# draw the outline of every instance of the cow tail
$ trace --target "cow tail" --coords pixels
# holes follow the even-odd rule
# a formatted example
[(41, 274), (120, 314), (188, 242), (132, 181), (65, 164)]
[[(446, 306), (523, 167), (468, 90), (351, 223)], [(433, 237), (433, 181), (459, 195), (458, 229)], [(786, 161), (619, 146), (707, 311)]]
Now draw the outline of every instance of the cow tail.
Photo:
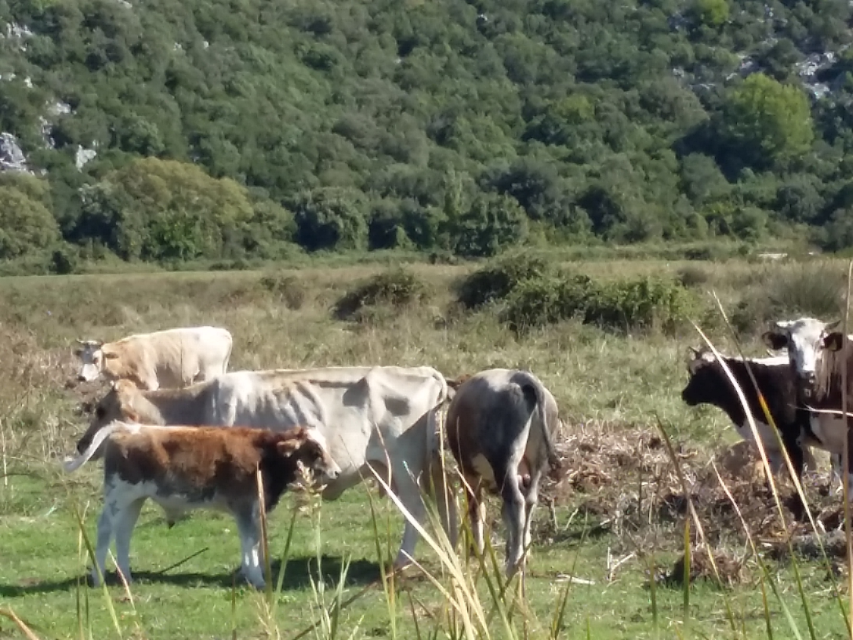
[(99, 430), (94, 436), (92, 441), (86, 451), (76, 458), (68, 460), (63, 463), (64, 470), (69, 473), (76, 470), (91, 458), (103, 442), (116, 431), (125, 427), (125, 423), (118, 421), (113, 421), (111, 424)]
[(555, 445), (548, 427), (545, 397), (543, 392), (541, 383), (531, 376), (526, 375), (527, 380), (521, 384), (521, 388), (528, 406), (531, 412), (531, 417), (534, 422), (538, 423), (545, 446), (547, 455), (548, 463), (551, 469), (556, 469), (559, 465), (559, 458), (557, 454)]

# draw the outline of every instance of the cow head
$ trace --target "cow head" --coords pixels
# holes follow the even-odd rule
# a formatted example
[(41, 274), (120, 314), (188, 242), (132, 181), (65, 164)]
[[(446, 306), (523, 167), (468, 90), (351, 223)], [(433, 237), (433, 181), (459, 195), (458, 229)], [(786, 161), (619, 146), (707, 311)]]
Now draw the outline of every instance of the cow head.
[[(85, 452), (97, 432), (116, 420), (138, 422), (143, 422), (139, 414), (134, 408), (134, 399), (140, 393), (138, 388), (130, 382), (125, 380), (119, 380), (112, 383), (110, 390), (95, 406), (92, 419), (88, 429), (77, 442), (77, 449), (79, 453)], [(96, 460), (101, 454), (100, 450), (92, 457)]]
[(104, 354), (102, 350), (103, 343), (95, 340), (82, 340), (78, 339), (77, 342), (80, 346), (75, 352), (82, 362), (78, 377), (78, 381), (89, 382), (94, 381), (100, 376), (103, 366)]
[(805, 317), (796, 320), (775, 322), (773, 327), (762, 335), (762, 339), (769, 348), (778, 351), (787, 347), (789, 361), (800, 383), (810, 388), (814, 383), (817, 372), (817, 365), (823, 348), (840, 347), (840, 342), (835, 338), (828, 339), (836, 334), (832, 330), (839, 324), (840, 320), (828, 323), (812, 318)]
[(713, 352), (707, 348), (698, 349), (691, 347), (687, 365), (689, 379), (681, 394), (682, 400), (689, 406), (695, 406), (713, 400), (711, 394), (719, 388), (719, 372), (721, 368)]
[(295, 433), (288, 433), (286, 438), (280, 440), (277, 444), (277, 451), (283, 457), (291, 460), (295, 459), (312, 472), (314, 482), (321, 485), (327, 484), (337, 478), (341, 474), (341, 469), (331, 456), (324, 436), (316, 429), (297, 427)]

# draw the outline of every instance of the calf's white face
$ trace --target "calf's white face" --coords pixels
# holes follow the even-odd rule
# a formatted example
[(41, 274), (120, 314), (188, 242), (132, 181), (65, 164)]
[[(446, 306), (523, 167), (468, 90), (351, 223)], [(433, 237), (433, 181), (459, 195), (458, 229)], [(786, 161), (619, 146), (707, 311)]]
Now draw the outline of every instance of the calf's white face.
[(790, 363), (799, 378), (810, 383), (814, 381), (816, 375), (818, 361), (823, 349), (823, 340), (835, 327), (840, 321), (828, 323), (812, 318), (802, 318), (792, 321), (777, 321), (774, 328), (762, 335), (766, 345), (772, 349), (777, 350), (787, 348)]
[(90, 340), (85, 341), (77, 340), (82, 345), (76, 352), (82, 363), (78, 376), (79, 381), (90, 382), (96, 380), (100, 375), (102, 370), (104, 355), (99, 342)]

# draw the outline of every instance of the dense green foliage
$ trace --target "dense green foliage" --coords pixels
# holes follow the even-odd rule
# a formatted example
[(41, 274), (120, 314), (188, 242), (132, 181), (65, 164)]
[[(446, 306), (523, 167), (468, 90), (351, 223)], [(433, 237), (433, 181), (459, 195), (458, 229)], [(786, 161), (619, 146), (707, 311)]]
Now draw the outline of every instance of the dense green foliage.
[[(0, 70), (0, 130), (15, 135), (43, 187), (24, 189), (2, 178), (0, 259), (39, 249), (50, 257), (61, 237), (87, 258), (105, 255), (167, 263), (191, 259), (277, 258), (298, 251), (408, 248), (487, 257), (521, 241), (567, 243), (697, 240), (722, 236), (753, 242), (766, 238), (807, 238), (833, 251), (853, 245), (853, 105), (853, 48), (847, 49), (851, 8), (847, 0), (768, 1), (740, 0), (454, 0), (263, 2), (259, 0), (0, 0)], [(96, 157), (78, 169), (74, 158), (80, 148), (96, 150)], [(816, 70), (805, 71), (806, 57), (824, 53)]]
[(517, 333), (569, 319), (576, 319), (608, 330), (631, 331), (654, 328), (670, 334), (684, 327), (692, 316), (697, 317), (703, 313), (700, 299), (680, 282), (669, 279), (643, 277), (606, 282), (596, 281), (584, 274), (570, 273), (534, 258), (520, 254), (506, 256), (467, 275), (456, 284), (456, 302), (467, 308), (477, 308), (485, 304), (494, 304), (501, 320)]

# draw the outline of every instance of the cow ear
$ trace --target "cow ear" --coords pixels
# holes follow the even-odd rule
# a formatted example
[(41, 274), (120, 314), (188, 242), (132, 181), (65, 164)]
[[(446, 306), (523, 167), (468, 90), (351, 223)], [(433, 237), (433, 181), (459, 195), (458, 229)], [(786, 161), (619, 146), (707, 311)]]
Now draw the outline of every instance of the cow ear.
[(786, 335), (775, 331), (768, 331), (762, 334), (762, 340), (769, 348), (775, 351), (779, 351), (786, 347), (788, 340)]
[(296, 438), (287, 438), (289, 439), (278, 441), (277, 446), (278, 452), (285, 457), (291, 457), (299, 448), (300, 441)]
[(830, 333), (841, 323), (841, 319), (836, 320), (836, 321), (829, 323), (825, 326), (824, 330), (826, 333)]
[(844, 335), (840, 332), (833, 332), (824, 337), (823, 341), (823, 345), (826, 350), (834, 352), (840, 351), (842, 348)]

